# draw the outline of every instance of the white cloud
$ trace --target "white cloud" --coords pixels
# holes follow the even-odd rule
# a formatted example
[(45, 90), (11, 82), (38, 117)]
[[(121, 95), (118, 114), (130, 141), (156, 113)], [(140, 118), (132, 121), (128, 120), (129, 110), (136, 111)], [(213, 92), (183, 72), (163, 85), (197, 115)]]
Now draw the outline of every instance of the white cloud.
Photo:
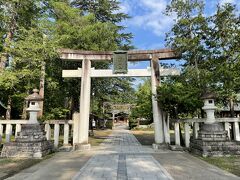
[(231, 3), (236, 4), (236, 0), (220, 0), (219, 4), (222, 5), (226, 3)]
[(120, 12), (124, 13), (129, 14), (129, 13), (131, 9), (130, 5), (126, 2), (122, 2), (119, 7), (120, 7), (119, 12)]
[(173, 17), (168, 17), (163, 14), (164, 11), (166, 7), (168, 0), (130, 0), (132, 1), (126, 0), (122, 0), (122, 5), (123, 9), (127, 9), (127, 11), (123, 10), (126, 12), (132, 16), (132, 17), (128, 22), (128, 26), (134, 26), (149, 30), (150, 30), (155, 34), (158, 36), (165, 36), (165, 34), (169, 29), (173, 22)]

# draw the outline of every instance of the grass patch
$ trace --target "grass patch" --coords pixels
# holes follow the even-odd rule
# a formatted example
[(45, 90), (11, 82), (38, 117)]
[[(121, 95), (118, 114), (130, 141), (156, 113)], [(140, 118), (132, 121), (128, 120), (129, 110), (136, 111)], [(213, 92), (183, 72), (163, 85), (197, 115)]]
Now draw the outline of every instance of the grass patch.
[(207, 158), (201, 157), (197, 157), (211, 164), (216, 166), (229, 172), (238, 176), (240, 176), (240, 156), (232, 156), (228, 157), (205, 157)]
[(153, 128), (146, 128), (136, 127), (131, 130), (135, 131), (153, 131)]
[(41, 159), (31, 159), (13, 158), (6, 158), (0, 159), (0, 180), (2, 180), (12, 176), (17, 173), (23, 170), (24, 169), (28, 168), (44, 160), (51, 158), (53, 155), (54, 157), (54, 153), (46, 156)]
[(90, 137), (89, 138), (89, 142), (91, 145), (92, 146), (97, 146), (101, 144), (112, 132), (112, 130), (108, 129), (104, 130), (94, 130), (94, 136)]

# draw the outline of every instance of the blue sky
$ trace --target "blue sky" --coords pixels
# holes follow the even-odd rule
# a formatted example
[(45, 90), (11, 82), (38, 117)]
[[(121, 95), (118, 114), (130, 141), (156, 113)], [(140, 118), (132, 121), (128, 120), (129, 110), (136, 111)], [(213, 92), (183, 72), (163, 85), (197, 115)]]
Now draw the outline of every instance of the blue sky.
[[(166, 6), (171, 0), (121, 0), (121, 10), (119, 11), (126, 13), (132, 17), (122, 24), (127, 27), (126, 31), (132, 32), (134, 36), (133, 41), (133, 45), (138, 49), (157, 49), (164, 48), (165, 44), (164, 40), (165, 38), (165, 33), (169, 32), (173, 23), (174, 17), (168, 17), (161, 13), (165, 10)], [(216, 4), (232, 3), (236, 4), (240, 4), (238, 0), (205, 0), (206, 8), (205, 14), (213, 14), (216, 9)]]
[[(120, 11), (125, 13), (131, 16), (131, 18), (121, 23), (127, 27), (125, 31), (133, 33), (134, 36), (133, 41), (133, 45), (138, 49), (147, 49), (145, 50), (154, 49), (158, 49), (165, 48), (165, 33), (169, 32), (174, 22), (174, 17), (168, 17), (162, 14), (170, 0), (120, 0), (121, 4), (121, 9)], [(205, 10), (205, 14), (209, 15), (213, 14), (216, 10), (216, 5), (218, 4), (222, 5), (225, 3), (232, 3), (237, 4), (238, 1), (238, 7), (240, 7), (239, 0), (205, 0), (206, 7)], [(129, 64), (129, 69), (142, 69), (150, 66), (149, 62), (139, 62), (141, 63)], [(174, 60), (170, 61), (164, 61), (171, 64), (174, 63), (178, 65), (181, 63)], [(135, 87), (142, 82), (138, 77), (134, 84)]]

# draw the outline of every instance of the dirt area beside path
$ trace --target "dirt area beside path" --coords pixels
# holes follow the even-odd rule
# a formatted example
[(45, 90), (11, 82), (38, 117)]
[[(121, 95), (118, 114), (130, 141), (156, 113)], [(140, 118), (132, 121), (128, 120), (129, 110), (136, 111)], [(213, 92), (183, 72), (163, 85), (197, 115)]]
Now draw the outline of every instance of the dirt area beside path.
[(51, 154), (46, 156), (42, 159), (29, 159), (11, 158), (4, 158), (0, 159), (0, 180), (5, 179), (19, 172), (24, 169), (28, 168), (44, 160), (51, 158), (55, 154)]
[(89, 142), (91, 145), (92, 146), (97, 146), (101, 144), (112, 132), (112, 130), (111, 129), (107, 129), (105, 130), (94, 130), (93, 135), (94, 133), (94, 136), (90, 136), (89, 138)]
[[(0, 180), (5, 179), (14, 175), (21, 171), (39, 163), (54, 156), (56, 153), (55, 154), (51, 154), (46, 156), (42, 159), (28, 159), (10, 158), (0, 158)], [(104, 140), (105, 139), (111, 134), (112, 130), (108, 130), (108, 129), (106, 130), (94, 130), (94, 136), (89, 138), (89, 141), (92, 146), (97, 146), (101, 144)]]
[[(236, 175), (240, 177), (240, 156), (221, 157), (201, 158), (203, 157), (195, 156), (196, 157), (208, 163), (216, 166), (220, 168)], [(154, 133), (153, 131), (137, 130), (131, 130), (132, 133), (142, 145), (152, 145), (154, 142)], [(156, 154), (155, 156), (157, 157)], [(191, 156), (190, 154), (189, 156)], [(160, 159), (159, 160), (160, 162)]]
[(131, 131), (132, 133), (142, 145), (152, 145), (154, 142), (154, 131), (137, 130), (136, 130), (133, 130)]

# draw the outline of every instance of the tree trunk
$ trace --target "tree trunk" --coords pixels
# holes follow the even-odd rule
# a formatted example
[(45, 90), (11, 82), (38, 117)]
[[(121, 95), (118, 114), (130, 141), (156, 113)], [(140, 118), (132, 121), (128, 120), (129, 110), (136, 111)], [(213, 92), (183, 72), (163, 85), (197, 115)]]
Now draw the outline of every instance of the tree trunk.
[(6, 114), (6, 120), (10, 120), (11, 118), (11, 106), (12, 100), (10, 96), (8, 96), (8, 100)]
[(229, 101), (230, 111), (230, 115), (231, 117), (235, 117), (234, 106), (234, 102), (232, 98), (231, 97)]
[(0, 68), (0, 72), (4, 70), (6, 66), (6, 64), (8, 57), (7, 59), (7, 54), (6, 53), (2, 53), (1, 55)]
[[(41, 70), (40, 85), (39, 94), (43, 99), (44, 97), (44, 91), (45, 77), (45, 63), (44, 61), (42, 63)], [(43, 114), (43, 105), (44, 107), (43, 101), (40, 101), (39, 104), (41, 111), (38, 112), (38, 117), (41, 117)]]
[(28, 105), (28, 101), (26, 100), (24, 100), (23, 108), (22, 115), (21, 119), (22, 119), (26, 120), (27, 118), (27, 111), (26, 110)]

